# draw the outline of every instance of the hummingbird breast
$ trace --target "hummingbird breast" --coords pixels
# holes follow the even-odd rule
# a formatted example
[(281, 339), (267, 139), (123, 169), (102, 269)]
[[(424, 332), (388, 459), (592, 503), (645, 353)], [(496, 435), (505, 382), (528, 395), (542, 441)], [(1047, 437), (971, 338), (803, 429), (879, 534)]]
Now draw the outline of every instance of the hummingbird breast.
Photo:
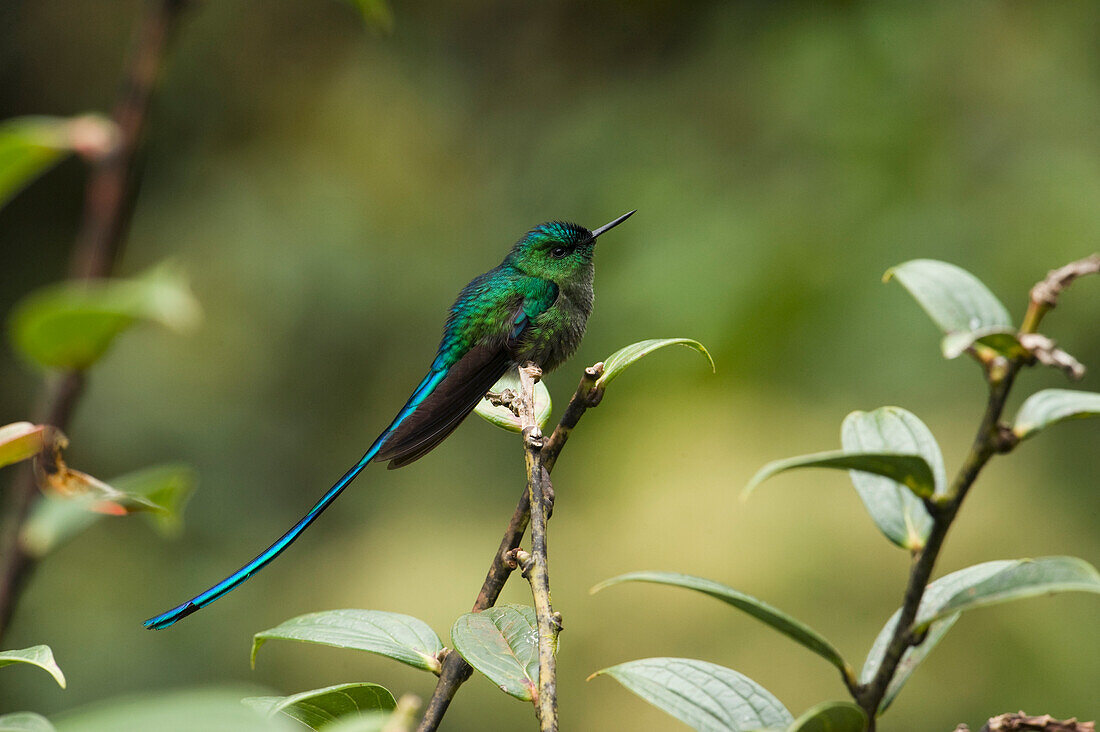
[(591, 276), (586, 281), (572, 282), (560, 285), (556, 300), (547, 310), (535, 317), (518, 345), (515, 356), (518, 365), (531, 360), (539, 365), (544, 372), (549, 372), (573, 355), (582, 340), (593, 304), (594, 295)]

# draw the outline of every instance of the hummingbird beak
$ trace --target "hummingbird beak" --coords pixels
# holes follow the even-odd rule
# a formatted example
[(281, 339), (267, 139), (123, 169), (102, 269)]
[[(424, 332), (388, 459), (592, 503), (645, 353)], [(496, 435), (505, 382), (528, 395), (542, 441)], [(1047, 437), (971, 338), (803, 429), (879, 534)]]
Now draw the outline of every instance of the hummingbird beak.
[(602, 226), (592, 232), (592, 241), (602, 234), (623, 222), (635, 213), (636, 213), (636, 209), (635, 209), (617, 218), (609, 223)]

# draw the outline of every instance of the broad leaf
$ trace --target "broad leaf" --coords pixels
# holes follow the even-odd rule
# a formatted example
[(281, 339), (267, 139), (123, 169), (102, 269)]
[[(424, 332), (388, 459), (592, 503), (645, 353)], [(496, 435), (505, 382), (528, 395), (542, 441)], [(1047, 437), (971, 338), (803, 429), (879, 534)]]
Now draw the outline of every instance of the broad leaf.
[(685, 338), (669, 338), (667, 339), (651, 339), (638, 342), (618, 350), (605, 360), (603, 373), (597, 380), (595, 386), (598, 390), (604, 388), (628, 367), (636, 361), (654, 351), (670, 345), (682, 345), (697, 351), (705, 357), (714, 372), (715, 366), (713, 359), (705, 347), (697, 341)]
[(737, 732), (775, 727), (786, 728), (794, 719), (773, 695), (757, 683), (733, 670), (700, 660), (677, 658), (650, 658), (625, 663), (598, 671), (592, 676), (609, 675), (638, 696), (701, 732)]
[(31, 712), (19, 712), (0, 715), (0, 732), (55, 732), (55, 728), (44, 716)]
[(54, 658), (51, 648), (46, 645), (37, 645), (25, 649), (0, 652), (0, 667), (15, 664), (28, 664), (42, 668), (52, 676), (61, 688), (66, 688), (66, 680), (64, 675)]
[[(963, 610), (1020, 598), (1063, 591), (1079, 591), (1100, 592), (1100, 578), (1092, 567), (1081, 560), (1070, 557), (1052, 557), (1034, 560), (1001, 560), (982, 563), (947, 575), (927, 585), (913, 628), (926, 632), (923, 642), (905, 652), (879, 708), (879, 713), (885, 711), (917, 666), (934, 648), (956, 621)], [(875, 640), (860, 675), (861, 684), (869, 682), (877, 672), (900, 616), (900, 608), (884, 626)]]
[(340, 718), (361, 714), (366, 712), (389, 711), (395, 708), (396, 702), (391, 693), (382, 686), (371, 683), (350, 683), (308, 691), (284, 697), (253, 697), (242, 699), (243, 703), (270, 716), (282, 713), (316, 730)]
[[(1013, 328), (1011, 318), (1003, 305), (980, 280), (962, 268), (937, 260), (919, 259), (906, 262), (886, 271), (884, 281), (895, 279), (910, 292), (939, 328), (947, 334), (979, 332), (984, 334)], [(956, 345), (944, 343), (945, 352), (955, 349)]]
[(832, 701), (816, 705), (803, 714), (788, 727), (788, 732), (864, 732), (868, 724), (867, 716), (860, 707), (850, 702), (842, 702)]
[(768, 463), (757, 472), (742, 491), (742, 499), (746, 498), (758, 486), (770, 477), (792, 469), (813, 467), (860, 471), (882, 476), (903, 484), (919, 495), (931, 496), (935, 485), (935, 479), (931, 468), (925, 459), (919, 455), (888, 452), (849, 452), (840, 450), (812, 454), (779, 460)]
[[(883, 407), (870, 412), (855, 411), (846, 417), (841, 428), (842, 447), (849, 452), (893, 452), (919, 455), (932, 470), (932, 494), (943, 494), (946, 490), (946, 476), (942, 454), (932, 433), (914, 414), (897, 407)], [(932, 527), (932, 519), (911, 484), (884, 476), (852, 470), (851, 479), (861, 499), (875, 523), (888, 539), (899, 546), (914, 551), (922, 548)], [(921, 496), (928, 497), (928, 492), (920, 492)]]
[(282, 715), (268, 717), (242, 704), (240, 699), (253, 689), (247, 691), (230, 689), (209, 689), (178, 691), (111, 700), (65, 714), (53, 720), (58, 732), (118, 732), (122, 730), (168, 732), (301, 732), (302, 726)]
[(44, 425), (36, 425), (29, 422), (16, 422), (0, 427), (0, 467), (15, 463), (33, 457), (42, 451), (46, 438), (46, 432), (49, 428)]
[(927, 628), (929, 624), (948, 616), (971, 609), (1032, 597), (1073, 591), (1100, 594), (1100, 573), (1090, 564), (1079, 558), (1066, 556), (1043, 557), (1045, 558), (1015, 560), (995, 573), (978, 579), (965, 586), (961, 587), (938, 608), (926, 611), (923, 602), (913, 627), (918, 632)]
[(422, 621), (410, 616), (391, 612), (353, 609), (344, 609), (307, 614), (293, 618), (271, 629), (255, 634), (251, 654), (251, 662), (254, 667), (257, 651), (267, 641), (273, 639), (290, 640), (369, 652), (388, 657), (414, 667), (440, 673), (441, 666), (438, 656), (443, 647), (437, 635)]
[[(149, 501), (161, 510), (147, 512), (142, 515), (148, 516), (157, 530), (168, 536), (177, 535), (182, 524), (182, 513), (187, 501), (194, 490), (196, 479), (194, 471), (187, 465), (169, 464), (145, 469), (114, 478), (109, 483), (127, 495)], [(21, 530), (21, 543), (31, 556), (42, 557), (102, 518), (105, 514), (92, 510), (93, 500), (47, 498), (36, 504)]]
[[(509, 408), (502, 406), (495, 406), (485, 399), (481, 399), (475, 408), (474, 412), (490, 423), (509, 431), (517, 433), (521, 431), (519, 418)], [(550, 395), (544, 383), (541, 380), (534, 385), (535, 409), (535, 418), (541, 429), (545, 426), (550, 416), (552, 407)], [(515, 369), (511, 369), (489, 390), (498, 394), (506, 390), (510, 390), (518, 395), (520, 391), (520, 387), (518, 374)]]
[(595, 593), (607, 587), (627, 582), (646, 582), (690, 589), (706, 594), (745, 612), (775, 629), (827, 660), (847, 676), (852, 673), (836, 648), (817, 632), (794, 618), (759, 600), (720, 583), (698, 577), (677, 573), (643, 571), (624, 574), (604, 581), (592, 588), (591, 592)]
[(114, 143), (116, 128), (110, 120), (94, 115), (87, 115), (70, 119), (41, 116), (32, 116), (16, 118), (0, 123), (0, 208), (23, 188), (74, 150), (91, 157), (105, 154)]
[(1030, 437), (1049, 426), (1070, 419), (1100, 416), (1100, 393), (1095, 393), (1061, 389), (1048, 389), (1036, 393), (1027, 398), (1020, 408), (1016, 416), (1013, 431), (1019, 439)]
[(536, 614), (533, 607), (512, 604), (507, 604), (489, 608), (480, 612), (464, 614), (457, 619), (452, 628), (451, 634), (454, 647), (471, 666), (485, 675), (504, 692), (521, 700), (532, 701), (537, 698), (538, 676), (538, 632)]
[(148, 320), (181, 331), (193, 328), (202, 315), (183, 275), (169, 267), (161, 266), (133, 279), (104, 280), (91, 282), (68, 282), (44, 288), (31, 294), (17, 305), (9, 321), (13, 343), (25, 357), (43, 367), (77, 369), (87, 368), (100, 358), (118, 334), (140, 320)]

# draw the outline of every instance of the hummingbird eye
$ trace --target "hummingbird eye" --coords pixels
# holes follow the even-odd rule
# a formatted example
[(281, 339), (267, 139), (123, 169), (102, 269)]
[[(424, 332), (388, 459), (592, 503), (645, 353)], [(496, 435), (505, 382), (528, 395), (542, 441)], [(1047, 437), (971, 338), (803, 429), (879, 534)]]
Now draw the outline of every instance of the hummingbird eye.
[(569, 252), (569, 248), (564, 246), (559, 246), (551, 249), (551, 256), (557, 259), (563, 258)]

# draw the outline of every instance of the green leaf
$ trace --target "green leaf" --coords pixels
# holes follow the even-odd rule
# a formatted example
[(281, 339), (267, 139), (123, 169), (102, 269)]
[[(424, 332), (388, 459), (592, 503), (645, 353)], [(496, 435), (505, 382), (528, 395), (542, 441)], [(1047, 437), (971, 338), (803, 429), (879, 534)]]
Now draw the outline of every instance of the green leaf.
[(604, 388), (628, 367), (636, 361), (654, 351), (670, 345), (682, 345), (690, 348), (702, 354), (708, 361), (714, 372), (715, 366), (713, 359), (705, 347), (697, 341), (685, 338), (670, 338), (666, 339), (651, 339), (638, 342), (618, 350), (605, 360), (603, 373), (596, 381), (595, 388), (600, 389)]
[(114, 144), (116, 129), (112, 122), (97, 115), (86, 115), (70, 119), (41, 116), (32, 116), (16, 118), (0, 123), (0, 207), (2, 207), (23, 188), (57, 163), (71, 151), (76, 150), (90, 157), (105, 154)]
[(757, 683), (733, 670), (700, 660), (677, 658), (650, 658), (625, 663), (598, 671), (592, 676), (609, 675), (638, 696), (701, 732), (738, 732), (773, 727), (786, 728), (794, 719), (773, 695)]
[[(495, 406), (483, 398), (473, 410), (481, 417), (495, 426), (517, 433), (521, 431), (519, 418), (509, 408), (502, 406)], [(552, 408), (551, 397), (544, 383), (541, 380), (534, 385), (535, 409), (535, 414), (537, 422), (541, 428), (545, 426), (550, 416)], [(490, 391), (501, 394), (506, 388), (519, 395), (520, 391), (519, 379), (517, 370), (511, 369), (493, 385)]]
[(343, 718), (324, 727), (324, 732), (412, 732), (412, 727), (408, 725), (395, 726), (394, 713), (369, 712), (356, 716)]
[(1100, 575), (1094, 567), (1082, 559), (1066, 556), (1043, 557), (1045, 558), (1016, 560), (998, 571), (961, 587), (935, 611), (926, 610), (923, 603), (914, 624), (914, 630), (920, 632), (936, 621), (959, 612), (1031, 597), (1073, 591), (1100, 594)]
[(61, 688), (66, 688), (66, 680), (63, 673), (55, 661), (51, 648), (46, 645), (37, 645), (25, 649), (0, 652), (0, 667), (18, 663), (32, 665), (42, 668), (52, 676)]
[(831, 701), (816, 705), (804, 713), (788, 727), (788, 732), (864, 732), (868, 724), (867, 716), (860, 707), (850, 702)]
[(934, 488), (935, 480), (932, 470), (925, 459), (919, 455), (888, 452), (848, 452), (840, 450), (817, 453), (769, 462), (757, 472), (742, 491), (742, 499), (747, 498), (756, 487), (769, 478), (786, 471), (798, 468), (816, 467), (860, 471), (883, 476), (907, 486), (916, 494), (931, 496)]
[(1023, 439), (1030, 437), (1049, 426), (1065, 420), (1100, 416), (1100, 393), (1095, 393), (1061, 389), (1046, 389), (1038, 392), (1027, 398), (1020, 408), (1016, 416), (1013, 431), (1018, 438)]
[(301, 732), (301, 726), (282, 715), (267, 717), (242, 704), (240, 698), (250, 692), (255, 693), (253, 688), (248, 691), (233, 689), (210, 689), (177, 691), (110, 700), (60, 716), (53, 721), (58, 732), (118, 732), (122, 730), (171, 732)]
[(17, 712), (0, 716), (0, 732), (55, 732), (55, 727), (44, 717), (34, 712)]
[(977, 348), (988, 348), (1008, 358), (1022, 358), (1029, 355), (1028, 350), (1019, 341), (1017, 331), (1009, 328), (996, 327), (980, 329), (975, 331), (957, 332), (946, 334), (941, 342), (941, 349), (946, 359), (954, 359), (973, 346)]
[[(925, 638), (921, 644), (905, 652), (878, 710), (881, 714), (890, 704), (920, 662), (928, 655), (957, 620), (963, 610), (1025, 597), (1064, 591), (1100, 592), (1100, 578), (1092, 567), (1081, 560), (1069, 557), (1052, 557), (1036, 560), (1001, 560), (982, 563), (947, 575), (927, 585), (913, 628), (925, 631)], [(860, 675), (860, 683), (868, 683), (876, 674), (900, 616), (900, 608), (883, 627), (873, 644)]]
[[(194, 469), (181, 464), (167, 464), (141, 470), (112, 479), (109, 484), (131, 498), (147, 501), (159, 509), (142, 513), (152, 521), (155, 528), (167, 537), (177, 535), (182, 525), (182, 513), (196, 483)], [(22, 528), (20, 537), (24, 550), (33, 557), (41, 558), (103, 518), (105, 514), (93, 510), (95, 498), (58, 498), (49, 496), (37, 503)]]
[(90, 282), (65, 282), (36, 291), (18, 303), (8, 322), (13, 344), (25, 357), (43, 367), (75, 369), (84, 369), (96, 362), (110, 346), (116, 336), (140, 320), (148, 320), (184, 332), (196, 326), (202, 313), (182, 274), (169, 266), (159, 266), (134, 279), (99, 280)]
[(25, 460), (35, 456), (42, 450), (46, 437), (45, 433), (48, 428), (43, 425), (36, 425), (29, 422), (16, 422), (0, 427), (0, 467)]
[(266, 641), (273, 639), (290, 640), (369, 652), (392, 658), (408, 665), (438, 674), (442, 668), (438, 656), (443, 647), (437, 635), (422, 621), (407, 615), (383, 611), (344, 609), (307, 614), (290, 619), (274, 628), (255, 634), (251, 654), (251, 662), (254, 667), (257, 652)]
[[(946, 334), (979, 332), (987, 334), (1012, 329), (1012, 321), (1005, 307), (980, 280), (962, 268), (937, 260), (919, 259), (906, 262), (886, 271), (884, 281), (895, 279), (910, 292), (939, 328)], [(945, 353), (957, 349), (957, 344), (953, 341), (943, 345)]]
[(396, 701), (390, 692), (382, 686), (371, 683), (348, 683), (304, 692), (284, 697), (253, 697), (242, 699), (243, 703), (270, 716), (282, 713), (316, 730), (340, 718), (369, 712), (394, 710)]
[(394, 20), (392, 11), (385, 0), (343, 0), (358, 10), (363, 21), (368, 27), (378, 31), (387, 33), (392, 32)]
[(919, 455), (932, 470), (931, 493), (923, 486), (919, 492), (909, 483), (886, 476), (851, 471), (851, 479), (869, 514), (885, 536), (900, 547), (915, 551), (922, 548), (932, 527), (932, 519), (918, 496), (942, 495), (946, 490), (946, 475), (941, 451), (931, 431), (912, 413), (897, 407), (883, 407), (870, 412), (857, 411), (848, 415), (842, 424), (841, 439), (844, 450), (850, 452), (893, 452)]
[(533, 607), (511, 604), (505, 604), (474, 613), (468, 613), (459, 617), (452, 627), (451, 634), (454, 647), (469, 664), (486, 676), (504, 692), (521, 700), (532, 701), (537, 698), (538, 676), (538, 634), (536, 614)]
[(595, 593), (607, 587), (627, 582), (647, 582), (695, 590), (715, 598), (745, 612), (787, 636), (828, 661), (846, 675), (853, 673), (836, 648), (817, 632), (783, 612), (753, 597), (711, 580), (678, 573), (641, 571), (620, 575), (604, 581), (592, 588), (591, 592)]

